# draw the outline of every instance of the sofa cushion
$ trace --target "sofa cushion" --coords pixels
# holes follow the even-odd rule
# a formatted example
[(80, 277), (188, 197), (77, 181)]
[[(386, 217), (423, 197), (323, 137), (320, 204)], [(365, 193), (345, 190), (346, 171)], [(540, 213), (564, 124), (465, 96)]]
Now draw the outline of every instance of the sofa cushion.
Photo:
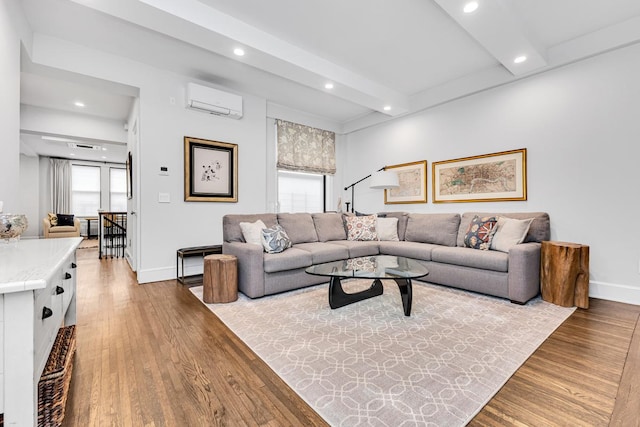
[(305, 268), (312, 265), (312, 257), (311, 252), (295, 248), (290, 248), (280, 253), (274, 254), (264, 253), (264, 272), (270, 273), (301, 268)]
[(437, 262), (448, 264), (495, 271), (500, 272), (508, 272), (508, 254), (497, 251), (482, 251), (469, 248), (457, 247), (449, 247), (437, 246), (432, 249), (431, 254), (431, 260)]
[(242, 231), (239, 225), (240, 222), (254, 222), (258, 220), (262, 220), (266, 227), (271, 227), (277, 224), (277, 219), (276, 214), (229, 214), (223, 216), (223, 242), (245, 242), (242, 233)]
[(64, 233), (73, 232), (77, 231), (75, 226), (56, 226), (50, 228), (49, 231), (50, 235), (52, 233)]
[(344, 226), (342, 214), (334, 213), (313, 213), (312, 217), (315, 227), (318, 239), (318, 241), (323, 242), (334, 240), (346, 240), (347, 236)]
[(405, 236), (405, 240), (410, 241), (437, 244), (447, 246), (455, 246), (458, 229), (460, 225), (460, 214), (419, 214), (413, 213), (409, 214)]
[(57, 216), (55, 213), (48, 213), (48, 220), (50, 224), (51, 227), (56, 226), (58, 225), (58, 221)]
[(381, 254), (397, 256), (402, 256), (415, 259), (427, 261), (431, 260), (431, 250), (434, 248), (439, 246), (427, 243), (410, 242), (404, 241), (399, 242), (387, 241), (381, 241), (379, 246)]
[(399, 241), (398, 234), (398, 218), (376, 217), (376, 230), (378, 237), (379, 241)]
[(57, 225), (60, 226), (67, 226), (74, 227), (74, 215), (72, 214), (62, 214), (58, 213), (57, 215), (56, 213), (57, 221)]
[(367, 216), (347, 216), (344, 218), (347, 235), (347, 240), (354, 241), (370, 241), (377, 240), (378, 238), (376, 230), (376, 215), (369, 215)]
[(458, 233), (457, 246), (464, 247), (464, 237), (467, 227), (471, 220), (475, 215), (482, 216), (493, 216), (497, 217), (502, 216), (522, 220), (532, 218), (534, 219), (531, 224), (526, 237), (525, 238), (524, 243), (531, 242), (541, 242), (546, 240), (550, 240), (550, 219), (548, 213), (542, 212), (528, 212), (506, 213), (469, 212), (462, 214), (462, 219), (460, 225), (460, 229)]
[(305, 243), (297, 244), (293, 247), (310, 252), (312, 257), (312, 263), (316, 264), (349, 258), (349, 254), (348, 250), (345, 246), (322, 242), (313, 242), (309, 243)]
[(342, 246), (347, 248), (349, 253), (349, 258), (353, 258), (358, 257), (375, 255), (379, 254), (379, 241), (359, 241), (341, 240), (339, 241), (332, 241), (327, 243), (329, 243)]
[(491, 241), (491, 249), (506, 252), (512, 247), (523, 242), (527, 234), (533, 218), (522, 220), (504, 217), (500, 216), (498, 219), (495, 233)]
[(307, 213), (279, 213), (277, 216), (278, 223), (284, 228), (294, 245), (300, 243), (313, 242), (317, 242), (318, 238), (313, 220), (311, 214)]
[(384, 217), (389, 218), (398, 218), (398, 237), (400, 241), (405, 240), (405, 236), (409, 214), (406, 212), (385, 212), (377, 214), (379, 216), (384, 215)]
[(496, 217), (480, 217), (476, 215), (469, 224), (465, 236), (464, 241), (465, 247), (482, 250), (489, 250), (492, 239), (496, 229), (497, 220)]
[(244, 242), (248, 243), (262, 246), (262, 230), (267, 228), (262, 220), (258, 220), (254, 222), (240, 222), (239, 225), (243, 235)]
[(291, 247), (292, 245), (291, 241), (281, 225), (276, 225), (270, 228), (265, 228), (261, 230), (261, 242), (266, 253), (279, 253)]

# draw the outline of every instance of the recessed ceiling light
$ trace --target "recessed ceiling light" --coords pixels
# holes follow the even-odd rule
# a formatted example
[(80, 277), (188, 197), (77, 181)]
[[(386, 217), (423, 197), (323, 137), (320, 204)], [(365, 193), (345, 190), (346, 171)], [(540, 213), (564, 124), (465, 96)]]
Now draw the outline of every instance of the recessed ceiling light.
[(235, 48), (233, 52), (234, 52), (235, 55), (240, 56), (244, 56), (245, 52), (242, 48)]
[(388, 105), (383, 107), (384, 111), (389, 111), (391, 110), (391, 106)]
[(102, 147), (102, 151), (107, 151), (107, 148), (106, 147)]
[(76, 101), (75, 103), (74, 101), (74, 105), (81, 108), (85, 107), (85, 104), (84, 103), (80, 101)]
[(527, 56), (523, 55), (522, 55), (520, 56), (519, 56), (514, 59), (514, 63), (519, 64), (525, 62), (527, 60)]
[(333, 89), (334, 87), (333, 83), (329, 83), (331, 82), (327, 83), (324, 85), (325, 89)]
[(70, 156), (75, 156), (75, 153), (70, 153)]
[(106, 156), (101, 156), (102, 159), (106, 159)]
[(478, 2), (474, 1), (466, 3), (463, 9), (464, 13), (471, 13), (475, 11), (479, 6)]

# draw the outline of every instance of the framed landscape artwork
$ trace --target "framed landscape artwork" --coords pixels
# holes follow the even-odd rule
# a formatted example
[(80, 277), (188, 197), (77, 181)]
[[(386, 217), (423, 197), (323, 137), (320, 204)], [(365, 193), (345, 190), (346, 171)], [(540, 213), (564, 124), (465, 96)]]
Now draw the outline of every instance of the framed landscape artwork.
[(527, 200), (526, 149), (515, 150), (437, 162), (432, 163), (432, 179), (433, 203), (462, 202), (509, 201), (522, 201)]
[(384, 204), (391, 204), (427, 203), (427, 160), (413, 162), (384, 167), (386, 171), (397, 172), (400, 186), (397, 188), (384, 190)]
[(234, 202), (238, 201), (238, 148), (237, 144), (207, 140), (189, 137), (184, 137), (184, 159), (185, 201)]

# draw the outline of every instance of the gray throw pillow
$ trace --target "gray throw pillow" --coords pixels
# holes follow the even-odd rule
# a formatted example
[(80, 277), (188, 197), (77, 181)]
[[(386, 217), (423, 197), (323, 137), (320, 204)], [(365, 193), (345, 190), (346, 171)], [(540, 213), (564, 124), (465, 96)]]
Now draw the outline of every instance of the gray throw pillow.
[(285, 230), (280, 225), (276, 225), (270, 228), (266, 228), (262, 229), (262, 245), (264, 249), (267, 253), (278, 253), (282, 252), (286, 249), (291, 247), (292, 244), (290, 239)]

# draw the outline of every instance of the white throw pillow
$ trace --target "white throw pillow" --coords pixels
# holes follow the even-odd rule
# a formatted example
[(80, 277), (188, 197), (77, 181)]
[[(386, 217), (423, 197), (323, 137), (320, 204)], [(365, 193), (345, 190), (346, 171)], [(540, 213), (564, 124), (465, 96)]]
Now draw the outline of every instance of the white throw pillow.
[(523, 242), (531, 225), (533, 218), (521, 220), (503, 217), (499, 217), (497, 223), (497, 228), (491, 242), (490, 248), (497, 251), (508, 252), (510, 248)]
[(246, 222), (240, 222), (239, 225), (242, 231), (245, 242), (262, 246), (262, 230), (267, 228), (262, 220), (258, 220), (252, 223)]
[(398, 234), (397, 230), (398, 218), (392, 217), (377, 217), (377, 221), (376, 228), (379, 240), (382, 241), (399, 241)]

